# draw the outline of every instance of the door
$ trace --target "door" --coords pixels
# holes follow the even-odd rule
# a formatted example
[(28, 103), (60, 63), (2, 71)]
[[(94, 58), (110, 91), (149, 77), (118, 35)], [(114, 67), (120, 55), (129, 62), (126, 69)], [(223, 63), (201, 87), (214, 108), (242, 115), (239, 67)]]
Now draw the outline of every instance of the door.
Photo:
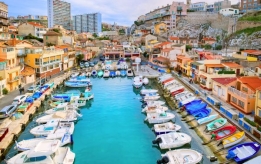
[(240, 74), (240, 69), (237, 69), (236, 71), (236, 75), (239, 76)]
[(218, 96), (221, 97), (222, 95), (222, 91), (221, 87), (218, 87)]

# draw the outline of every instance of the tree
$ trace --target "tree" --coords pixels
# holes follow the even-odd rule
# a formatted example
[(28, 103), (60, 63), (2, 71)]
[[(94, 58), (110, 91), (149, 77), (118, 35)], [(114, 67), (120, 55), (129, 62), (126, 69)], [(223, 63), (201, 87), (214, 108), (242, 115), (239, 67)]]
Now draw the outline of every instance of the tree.
[(83, 54), (79, 54), (76, 56), (77, 64), (80, 65), (80, 61), (82, 61), (84, 57), (84, 55)]
[(44, 39), (40, 38), (33, 36), (31, 33), (29, 34), (22, 39), (34, 39), (40, 41), (38, 42), (43, 42), (43, 40)]
[(215, 50), (221, 50), (222, 49), (222, 45), (217, 45), (215, 48)]
[(186, 51), (188, 51), (192, 49), (192, 46), (190, 45), (186, 45)]
[(60, 29), (53, 29), (54, 32), (60, 33)]
[(120, 29), (119, 32), (120, 35), (124, 35), (125, 34), (125, 30), (124, 29)]
[(147, 58), (149, 57), (149, 54), (145, 51), (143, 54), (144, 57)]
[(96, 38), (99, 36), (95, 33), (94, 32), (92, 36)]
[(204, 47), (207, 51), (208, 50), (212, 49), (212, 46), (208, 44), (204, 45)]
[(50, 43), (47, 42), (46, 45), (48, 47), (54, 46), (56, 44)]

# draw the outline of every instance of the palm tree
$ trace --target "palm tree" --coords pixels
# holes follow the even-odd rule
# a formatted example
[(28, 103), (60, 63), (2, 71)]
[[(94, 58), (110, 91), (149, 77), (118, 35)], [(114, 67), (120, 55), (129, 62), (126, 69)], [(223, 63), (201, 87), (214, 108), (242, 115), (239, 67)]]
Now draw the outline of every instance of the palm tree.
[(80, 65), (80, 61), (84, 58), (84, 55), (82, 54), (78, 54), (76, 57), (77, 62), (78, 66)]

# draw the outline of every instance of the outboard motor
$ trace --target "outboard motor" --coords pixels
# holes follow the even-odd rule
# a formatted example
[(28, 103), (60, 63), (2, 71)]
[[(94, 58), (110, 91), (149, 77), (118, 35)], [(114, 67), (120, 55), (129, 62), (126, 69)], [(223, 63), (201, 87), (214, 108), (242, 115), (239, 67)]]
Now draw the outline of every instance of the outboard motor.
[(157, 161), (157, 164), (165, 164), (169, 163), (169, 158), (167, 156), (163, 156), (165, 157), (162, 157), (162, 159)]
[(158, 144), (162, 143), (162, 139), (161, 138), (157, 138), (157, 139), (152, 141), (153, 144)]

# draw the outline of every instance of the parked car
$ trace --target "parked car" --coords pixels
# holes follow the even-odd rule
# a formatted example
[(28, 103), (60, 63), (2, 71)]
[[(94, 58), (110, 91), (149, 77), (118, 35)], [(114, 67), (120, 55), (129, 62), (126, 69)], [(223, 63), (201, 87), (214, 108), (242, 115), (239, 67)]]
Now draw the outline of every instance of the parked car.
[(27, 92), (31, 93), (36, 92), (39, 88), (41, 86), (37, 85), (34, 85), (30, 86), (27, 90)]
[(99, 59), (101, 61), (105, 61), (105, 57), (104, 56), (100, 56)]
[(93, 62), (89, 62), (89, 66), (92, 67), (94, 67), (95, 64)]
[(85, 62), (84, 64), (87, 69), (89, 66), (89, 62)]
[(25, 101), (28, 96), (26, 95), (22, 95), (15, 97), (12, 103), (12, 105), (21, 105), (24, 101), (25, 103)]
[(7, 106), (6, 106), (0, 110), (0, 118), (6, 118), (12, 115), (13, 111), (14, 113), (17, 108), (17, 105), (9, 105)]

